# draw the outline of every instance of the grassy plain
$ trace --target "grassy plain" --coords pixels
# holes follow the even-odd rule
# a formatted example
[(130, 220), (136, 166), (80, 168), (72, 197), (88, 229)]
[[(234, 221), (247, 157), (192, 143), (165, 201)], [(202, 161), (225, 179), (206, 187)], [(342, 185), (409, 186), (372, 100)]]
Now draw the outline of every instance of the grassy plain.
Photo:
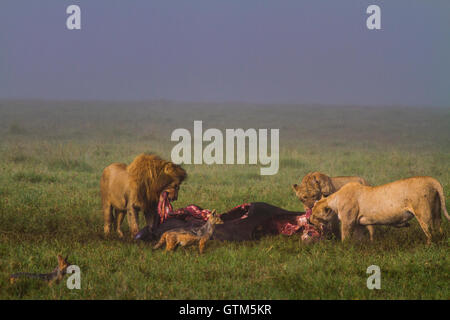
[[(194, 203), (206, 208), (215, 208), (221, 212), (244, 202), (263, 201), (291, 210), (303, 210), (290, 187), (308, 172), (317, 170), (332, 175), (361, 175), (374, 185), (416, 175), (431, 175), (443, 184), (450, 212), (450, 108), (265, 105), (237, 104), (177, 103), (168, 101), (119, 103), (89, 102), (0, 101), (0, 299), (450, 299), (450, 262), (448, 257), (450, 225), (443, 216), (444, 239), (430, 246), (425, 245), (425, 236), (414, 219), (410, 228), (377, 227), (374, 243), (366, 241), (342, 243), (330, 239), (313, 245), (304, 245), (297, 236), (266, 237), (259, 241), (242, 243), (210, 242), (204, 255), (200, 256), (194, 248), (182, 248), (171, 254), (151, 250), (151, 245), (126, 240), (104, 240), (99, 189), (99, 180), (103, 168), (112, 162), (130, 162), (140, 152), (154, 152), (168, 159), (175, 143), (170, 141), (170, 133), (177, 128), (185, 128), (193, 132), (193, 120), (203, 120), (203, 128), (280, 128), (280, 168), (277, 175), (261, 177), (258, 165), (185, 165), (189, 177), (182, 187), (175, 208)], [(64, 283), (51, 287), (29, 279), (12, 286), (7, 281), (9, 274), (15, 272), (49, 272), (56, 264), (56, 253), (69, 253), (69, 261), (80, 266), (82, 273), (82, 290), (68, 290)], [(381, 290), (368, 290), (366, 268), (377, 264), (381, 269)], [(128, 235), (126, 220), (123, 227)]]

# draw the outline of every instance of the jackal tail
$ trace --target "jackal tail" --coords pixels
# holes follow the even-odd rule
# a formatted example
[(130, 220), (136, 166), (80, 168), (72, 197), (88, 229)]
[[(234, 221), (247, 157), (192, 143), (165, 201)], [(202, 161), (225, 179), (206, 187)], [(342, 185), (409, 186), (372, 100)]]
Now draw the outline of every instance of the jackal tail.
[(25, 273), (16, 273), (10, 275), (9, 280), (11, 284), (15, 283), (19, 278), (29, 278), (38, 279), (46, 281), (50, 280), (49, 279), (51, 274), (43, 274)]

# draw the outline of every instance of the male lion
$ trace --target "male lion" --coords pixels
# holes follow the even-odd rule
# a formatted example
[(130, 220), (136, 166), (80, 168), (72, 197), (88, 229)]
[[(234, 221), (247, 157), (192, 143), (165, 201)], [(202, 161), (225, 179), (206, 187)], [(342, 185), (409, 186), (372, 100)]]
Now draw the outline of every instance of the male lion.
[(113, 163), (104, 169), (101, 179), (101, 191), (104, 220), (104, 234), (108, 235), (114, 220), (113, 210), (115, 209), (115, 223), (116, 230), (120, 237), (124, 237), (120, 227), (126, 212), (130, 230), (132, 238), (139, 232), (138, 221), (138, 212), (143, 211), (147, 225), (151, 232), (158, 222), (157, 206), (160, 196), (163, 192), (167, 192), (169, 201), (173, 201), (177, 200), (179, 187), (187, 175), (184, 169), (172, 162), (163, 160), (156, 155), (148, 154), (141, 154), (135, 158), (133, 162), (129, 165), (122, 163)]
[[(320, 172), (311, 172), (304, 176), (300, 184), (300, 185), (295, 184), (292, 186), (296, 195), (303, 204), (306, 211), (307, 210), (311, 210), (315, 203), (323, 197), (327, 197), (340, 189), (348, 183), (353, 182), (360, 183), (358, 184), (369, 186), (369, 183), (364, 178), (357, 176), (346, 176), (330, 177)], [(339, 222), (336, 216), (333, 217), (335, 218), (329, 221), (328, 229), (337, 237), (339, 236)], [(374, 230), (372, 226), (367, 226), (370, 238), (373, 239)], [(360, 228), (358, 231), (359, 237), (362, 237), (364, 230)]]
[(433, 235), (438, 229), (442, 235), (441, 222), (441, 208), (449, 221), (450, 217), (446, 210), (444, 194), (442, 185), (435, 179), (431, 177), (413, 177), (374, 187), (364, 186), (358, 183), (349, 183), (333, 194), (317, 202), (313, 208), (310, 222), (315, 225), (319, 225), (332, 219), (336, 211), (341, 224), (341, 238), (343, 242), (358, 226), (381, 225), (389, 225), (400, 227), (407, 225), (407, 221), (415, 216), (427, 238), (427, 244), (431, 243)]

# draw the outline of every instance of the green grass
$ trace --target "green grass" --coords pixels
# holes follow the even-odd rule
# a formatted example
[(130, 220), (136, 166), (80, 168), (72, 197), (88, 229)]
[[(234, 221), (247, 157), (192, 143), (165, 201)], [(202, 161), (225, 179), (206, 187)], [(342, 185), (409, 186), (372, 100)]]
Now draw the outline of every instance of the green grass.
[[(390, 108), (193, 104), (157, 103), (107, 103), (4, 101), (0, 104), (0, 259), (0, 299), (450, 299), (450, 267), (448, 255), (450, 227), (448, 221), (443, 222), (444, 238), (431, 246), (425, 245), (425, 236), (414, 219), (410, 228), (377, 227), (374, 241), (340, 243), (332, 239), (311, 245), (304, 245), (297, 236), (266, 237), (258, 241), (238, 243), (210, 241), (204, 255), (199, 255), (195, 247), (181, 248), (170, 254), (151, 250), (151, 244), (137, 243), (130, 240), (104, 239), (99, 189), (101, 170), (111, 162), (129, 162), (139, 153), (153, 151), (168, 159), (174, 143), (170, 141), (170, 134), (175, 127), (193, 130), (193, 120), (204, 120), (203, 128), (280, 128), (280, 170), (276, 176), (259, 176), (259, 166), (241, 165), (214, 166), (185, 165), (189, 177), (182, 187), (175, 208), (193, 203), (222, 212), (244, 202), (263, 201), (291, 210), (303, 210), (290, 187), (309, 171), (316, 170), (332, 175), (361, 175), (374, 185), (416, 175), (431, 175), (443, 184), (449, 212), (450, 178), (450, 109), (442, 109), (394, 107)], [(16, 272), (49, 272), (55, 267), (57, 253), (69, 254), (69, 261), (81, 268), (82, 290), (70, 290), (62, 283), (53, 287), (31, 280), (22, 281), (12, 286), (7, 281), (9, 274)], [(368, 290), (366, 268), (374, 264), (381, 267), (381, 290)], [(129, 236), (126, 220), (123, 227)]]

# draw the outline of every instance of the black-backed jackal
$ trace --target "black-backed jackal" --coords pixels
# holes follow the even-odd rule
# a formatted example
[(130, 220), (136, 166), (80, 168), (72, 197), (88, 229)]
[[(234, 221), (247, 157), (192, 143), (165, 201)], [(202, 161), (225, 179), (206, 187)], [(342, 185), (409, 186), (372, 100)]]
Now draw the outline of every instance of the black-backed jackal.
[(15, 283), (20, 278), (32, 278), (42, 280), (47, 282), (51, 286), (54, 282), (58, 283), (63, 278), (66, 273), (66, 271), (70, 264), (67, 260), (67, 256), (65, 259), (60, 255), (57, 256), (58, 261), (58, 265), (52, 272), (48, 273), (41, 274), (31, 273), (16, 273), (11, 275), (9, 279), (11, 284)]
[(191, 230), (179, 229), (170, 230), (164, 233), (161, 237), (159, 241), (154, 247), (154, 249), (160, 248), (166, 242), (166, 251), (170, 251), (174, 250), (179, 243), (182, 246), (186, 246), (191, 245), (197, 242), (199, 243), (199, 250), (201, 255), (204, 250), (206, 243), (211, 237), (217, 224), (224, 224), (220, 217), (216, 212), (216, 210), (213, 210), (208, 220), (202, 227), (195, 229)]

